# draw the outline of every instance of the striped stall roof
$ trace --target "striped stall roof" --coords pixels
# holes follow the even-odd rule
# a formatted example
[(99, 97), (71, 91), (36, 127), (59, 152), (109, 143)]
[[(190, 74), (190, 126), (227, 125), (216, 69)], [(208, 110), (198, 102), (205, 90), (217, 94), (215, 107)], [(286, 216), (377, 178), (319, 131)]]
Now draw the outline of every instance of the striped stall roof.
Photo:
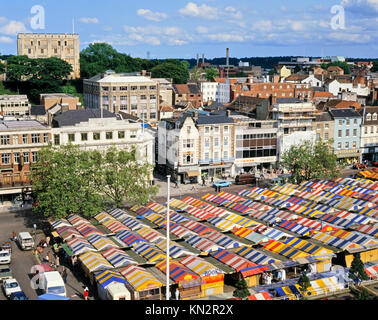
[[(173, 222), (170, 222), (170, 232), (179, 238), (183, 239), (189, 236), (195, 235), (196, 233), (183, 226), (177, 224)], [(166, 226), (164, 226), (164, 229), (166, 229)]]
[(324, 243), (343, 250), (353, 248), (360, 247), (360, 245), (358, 245), (349, 241), (322, 232), (318, 232), (317, 234), (310, 236), (314, 239)]
[(308, 241), (304, 240), (294, 237), (293, 237), (284, 241), (284, 243), (290, 246), (310, 254), (313, 256), (326, 255), (331, 254), (334, 252), (330, 250), (320, 246), (314, 244)]
[(86, 219), (76, 214), (70, 214), (67, 219), (72, 225), (76, 227), (78, 225), (83, 223), (90, 224), (90, 222)]
[(217, 196), (224, 198), (233, 202), (239, 202), (246, 201), (246, 199), (240, 196), (231, 194), (226, 192), (220, 192)]
[(111, 270), (104, 270), (95, 274), (94, 277), (96, 281), (102, 288), (106, 288), (108, 285), (114, 282), (119, 283), (126, 283), (126, 280), (119, 272)]
[(236, 228), (240, 227), (241, 226), (237, 224), (230, 221), (229, 220), (218, 217), (215, 217), (207, 220), (211, 224), (224, 231), (231, 231)]
[(182, 201), (186, 203), (196, 207), (201, 208), (206, 205), (207, 205), (207, 203), (201, 200), (188, 196), (186, 197), (185, 197)]
[(215, 215), (206, 211), (195, 207), (191, 207), (191, 208), (187, 210), (187, 213), (201, 220), (206, 220), (210, 218), (215, 217)]
[(268, 292), (266, 291), (262, 292), (260, 292), (249, 296), (248, 299), (249, 300), (272, 300), (272, 298)]
[(134, 265), (138, 264), (135, 260), (122, 250), (115, 248), (111, 248), (101, 253), (115, 268), (123, 267), (127, 266), (131, 264)]
[(119, 232), (123, 230), (130, 230), (130, 229), (119, 221), (114, 219), (115, 218), (108, 218), (110, 219), (103, 220), (102, 223), (105, 227), (113, 233), (115, 233)]
[(158, 248), (154, 245), (147, 243), (141, 243), (136, 246), (132, 248), (137, 254), (141, 256), (145, 259), (150, 263), (153, 263), (165, 259), (165, 254)]
[(181, 214), (177, 213), (171, 213), (170, 216), (170, 221), (172, 221), (179, 224), (189, 221), (191, 221), (193, 220)]
[(51, 225), (55, 230), (61, 227), (66, 226), (72, 226), (67, 220), (63, 219), (59, 219), (51, 223)]
[[(170, 257), (174, 258), (175, 259), (180, 258), (184, 256), (195, 255), (194, 253), (181, 246), (176, 243), (172, 241), (170, 241), (169, 252)], [(159, 249), (166, 253), (166, 240), (162, 240), (158, 242), (157, 241), (156, 245)]]
[(78, 238), (74, 237), (76, 238), (71, 238), (67, 243), (68, 246), (74, 254), (74, 255), (78, 255), (83, 253), (85, 252), (94, 251), (98, 251), (84, 238)]
[(223, 249), (223, 247), (205, 238), (196, 235), (193, 236), (185, 240), (188, 243), (193, 247), (203, 252), (209, 253)]
[(365, 267), (365, 271), (369, 277), (373, 279), (377, 279), (378, 277), (378, 265), (373, 265), (375, 266)]
[(229, 249), (230, 248), (236, 248), (242, 245), (240, 242), (236, 241), (231, 238), (227, 236), (222, 233), (216, 232), (213, 233), (205, 235), (206, 238), (221, 246), (221, 247)]
[(201, 276), (205, 276), (219, 274), (223, 274), (223, 271), (218, 268), (205, 260), (199, 257), (195, 256), (186, 256), (178, 262), (191, 270), (197, 274)]
[(94, 216), (94, 220), (95, 219), (99, 222), (101, 223), (106, 220), (111, 219), (115, 220), (115, 218), (111, 216), (111, 215), (106, 212), (101, 212)]
[(86, 268), (91, 272), (107, 269), (112, 269), (113, 267), (100, 253), (94, 252), (86, 252), (79, 256), (79, 259)]
[(214, 229), (210, 228), (203, 224), (195, 221), (188, 221), (181, 225), (184, 227), (200, 235), (202, 235), (208, 232), (215, 231)]
[[(199, 275), (198, 275), (180, 263), (173, 260), (170, 260), (169, 267), (169, 275), (172, 280), (176, 283), (178, 283), (184, 281), (199, 279)], [(157, 268), (165, 274), (166, 274), (166, 260), (164, 260), (155, 265)]]
[(165, 213), (167, 209), (167, 207), (160, 204), (156, 202), (152, 201), (152, 202), (146, 205), (146, 207), (158, 213)]
[(212, 254), (212, 256), (219, 261), (227, 265), (237, 271), (239, 271), (243, 269), (251, 267), (256, 266), (256, 264), (230, 251), (226, 250), (220, 250)]
[(80, 223), (75, 226), (76, 228), (83, 236), (88, 237), (91, 235), (96, 234), (103, 235), (103, 233), (96, 228), (96, 227), (91, 224), (84, 223)]
[(294, 248), (290, 246), (285, 244), (285, 243), (274, 240), (269, 240), (268, 243), (267, 243), (263, 245), (264, 249), (265, 249), (274, 253), (276, 253), (286, 257), (290, 259), (293, 259), (305, 257), (309, 256), (309, 254), (300, 250)]
[(109, 214), (116, 219), (121, 221), (123, 219), (128, 216), (126, 212), (123, 210), (118, 208), (114, 208), (114, 209), (108, 211)]
[(147, 240), (137, 233), (133, 231), (124, 230), (116, 234), (116, 238), (120, 240), (128, 246), (132, 246), (137, 244), (141, 242), (148, 242), (148, 240)]
[(136, 230), (136, 234), (137, 233), (143, 237), (145, 239), (150, 242), (154, 242), (161, 239), (165, 239), (165, 237), (159, 232), (147, 226), (146, 226)]
[(242, 246), (239, 248), (237, 248), (234, 252), (240, 256), (249, 260), (258, 265), (263, 265), (272, 263), (280, 261), (272, 258), (261, 252), (256, 250), (256, 249), (246, 246)]
[(295, 222), (283, 220), (281, 224), (279, 224), (279, 227), (283, 228), (290, 231), (298, 234), (304, 236), (302, 235), (307, 235), (311, 234), (314, 230), (308, 227), (295, 223)]
[(136, 230), (141, 228), (145, 226), (147, 226), (146, 225), (142, 223), (135, 218), (130, 216), (125, 216), (124, 219), (121, 220), (122, 224), (123, 224), (128, 227), (128, 228), (132, 230)]
[(118, 247), (114, 242), (107, 237), (103, 235), (97, 234), (93, 234), (87, 238), (90, 243), (99, 251), (106, 250), (106, 249)]
[(137, 292), (159, 288), (164, 285), (154, 276), (142, 267), (137, 266), (133, 265), (130, 265), (120, 271), (132, 288)]
[(173, 198), (170, 201), (170, 207), (174, 208), (175, 209), (179, 209), (185, 211), (186, 211), (192, 207), (192, 206), (180, 200)]
[(378, 237), (378, 224), (374, 224), (376, 225), (363, 225), (359, 226), (356, 230), (363, 233), (367, 234), (374, 237)]

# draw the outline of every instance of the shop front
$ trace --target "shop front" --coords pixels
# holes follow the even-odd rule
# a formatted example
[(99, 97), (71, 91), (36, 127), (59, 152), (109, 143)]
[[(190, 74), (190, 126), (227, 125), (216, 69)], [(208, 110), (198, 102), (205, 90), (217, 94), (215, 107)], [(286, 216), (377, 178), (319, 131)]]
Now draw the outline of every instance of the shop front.
[(222, 179), (233, 176), (232, 173), (232, 169), (233, 163), (226, 163), (222, 162), (220, 163), (216, 163), (208, 165), (202, 166), (200, 166), (201, 176), (206, 176), (208, 180), (209, 179), (213, 178), (213, 180)]
[(363, 149), (362, 160), (365, 161), (378, 161), (378, 146), (372, 146)]
[(357, 163), (361, 162), (361, 155), (360, 150), (356, 149), (346, 149), (344, 150), (337, 150), (336, 153), (338, 161), (345, 163), (348, 165), (353, 165), (353, 163)]
[(180, 184), (195, 184), (199, 182), (200, 172), (199, 167), (197, 166), (187, 166), (183, 167), (178, 167), (177, 170), (177, 182)]
[(235, 176), (240, 174), (247, 173), (255, 173), (258, 171), (256, 170), (266, 169), (271, 170), (276, 168), (277, 164), (277, 159), (276, 155), (271, 157), (250, 158), (248, 159), (236, 159), (234, 165), (234, 174)]

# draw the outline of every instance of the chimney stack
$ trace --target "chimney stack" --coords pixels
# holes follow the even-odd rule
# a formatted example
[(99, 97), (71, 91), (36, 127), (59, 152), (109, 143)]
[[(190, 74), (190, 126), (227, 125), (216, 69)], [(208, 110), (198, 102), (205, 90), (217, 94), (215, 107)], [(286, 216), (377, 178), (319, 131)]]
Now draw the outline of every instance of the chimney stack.
[(228, 68), (229, 65), (229, 48), (227, 48), (226, 51), (226, 64)]
[(202, 57), (202, 64), (206, 63), (205, 62), (205, 55), (203, 52)]
[(197, 68), (199, 65), (199, 54), (197, 52)]

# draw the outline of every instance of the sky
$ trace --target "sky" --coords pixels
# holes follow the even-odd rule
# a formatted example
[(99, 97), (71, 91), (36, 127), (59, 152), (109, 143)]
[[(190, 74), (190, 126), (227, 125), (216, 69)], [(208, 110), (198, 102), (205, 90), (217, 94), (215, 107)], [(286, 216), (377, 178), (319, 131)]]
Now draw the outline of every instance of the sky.
[(221, 57), (226, 56), (226, 48), (230, 48), (230, 56), (239, 58), (261, 56), (338, 56), (368, 58), (378, 58), (378, 0), (224, 0), (162, 0), (158, 1), (154, 0), (67, 0), (63, 1), (49, 0), (1, 0), (0, 11), (0, 54), (17, 54), (17, 33), (27, 32), (46, 33), (73, 33), (73, 28), (80, 38), (80, 50), (85, 48), (92, 42), (107, 42), (119, 51), (139, 58), (196, 58), (197, 53), (208, 58)]

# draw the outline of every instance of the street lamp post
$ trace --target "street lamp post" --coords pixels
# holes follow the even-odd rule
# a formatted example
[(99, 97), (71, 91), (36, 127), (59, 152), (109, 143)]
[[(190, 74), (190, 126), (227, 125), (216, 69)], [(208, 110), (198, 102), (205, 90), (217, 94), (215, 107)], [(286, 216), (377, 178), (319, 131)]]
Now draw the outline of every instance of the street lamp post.
[(167, 225), (167, 234), (166, 239), (167, 237), (166, 250), (166, 300), (169, 300), (170, 291), (169, 288), (169, 279), (170, 271), (169, 266), (170, 254), (169, 250), (170, 238), (170, 180), (171, 176), (167, 174), (167, 211), (166, 215)]

